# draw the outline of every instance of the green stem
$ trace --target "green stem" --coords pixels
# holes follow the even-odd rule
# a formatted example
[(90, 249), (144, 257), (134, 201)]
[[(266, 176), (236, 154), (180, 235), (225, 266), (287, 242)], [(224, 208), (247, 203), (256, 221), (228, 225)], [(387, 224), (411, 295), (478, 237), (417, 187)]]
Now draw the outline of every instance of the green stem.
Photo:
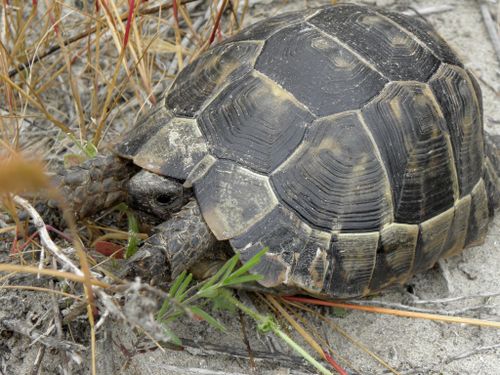
[(269, 327), (270, 330), (284, 341), (294, 350), (311, 364), (317, 369), (324, 375), (332, 375), (332, 373), (328, 370), (315, 359), (306, 351), (291, 338), (282, 331), (281, 330), (276, 323), (270, 321), (270, 318), (263, 316), (252, 309), (248, 307), (242, 303), (232, 295), (228, 295), (227, 297), (230, 303), (234, 304), (237, 307), (252, 318), (259, 323), (266, 323), (266, 327)]
[(266, 319), (267, 318), (258, 313), (254, 310), (248, 307), (242, 303), (232, 295), (227, 295), (226, 297), (229, 301), (230, 302), (259, 323), (263, 323)]
[(323, 366), (306, 351), (299, 345), (294, 341), (287, 335), (278, 328), (277, 327), (272, 331), (284, 341), (293, 349), (316, 368), (324, 375), (331, 375), (333, 374)]

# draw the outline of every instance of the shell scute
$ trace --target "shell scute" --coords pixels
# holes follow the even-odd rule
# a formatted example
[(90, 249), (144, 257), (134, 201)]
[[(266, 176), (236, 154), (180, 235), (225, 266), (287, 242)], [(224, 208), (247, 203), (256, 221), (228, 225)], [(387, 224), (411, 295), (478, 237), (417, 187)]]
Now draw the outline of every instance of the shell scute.
[(251, 169), (261, 173), (269, 173), (285, 161), (302, 140), (306, 127), (313, 121), (313, 116), (287, 92), (271, 81), (258, 73), (254, 73), (232, 83), (223, 90), (203, 111), (198, 118), (201, 129), (211, 146), (212, 153), (219, 158), (232, 160)]
[(347, 113), (316, 120), (309, 129), (301, 146), (286, 163), (272, 174), (271, 179), (280, 201), (311, 225), (319, 229), (328, 231), (339, 230), (350, 232), (359, 232), (375, 231), (392, 219), (392, 198), (382, 163), (377, 157), (375, 147), (356, 113)]
[(476, 246), (482, 244), (486, 236), (489, 223), (489, 214), (488, 199), (485, 182), (481, 179), (474, 188), (471, 193), (471, 207), (466, 238), (465, 242), (466, 246)]
[(378, 9), (377, 13), (382, 14), (399, 25), (416, 38), (424, 43), (426, 47), (430, 49), (434, 55), (444, 62), (459, 66), (464, 66), (453, 50), (435, 30), (425, 20), (418, 17), (411, 17), (382, 9)]
[(189, 117), (194, 117), (201, 108), (208, 102), (228, 83), (243, 76), (247, 73), (252, 70), (256, 58), (260, 52), (263, 43), (248, 41), (243, 41), (238, 43), (225, 43), (214, 47), (201, 56), (181, 71), (173, 83), (166, 96), (166, 103), (175, 115)]
[(232, 42), (246, 40), (265, 40), (278, 31), (288, 26), (304, 21), (307, 17), (315, 12), (315, 10), (307, 10), (302, 12), (288, 13), (275, 16), (258, 22), (246, 28), (237, 34), (228, 39), (229, 42)]
[(370, 283), (369, 290), (374, 291), (379, 290), (393, 283), (400, 283), (405, 281), (410, 277), (415, 257), (415, 250), (417, 242), (419, 230), (418, 225), (392, 223), (381, 230), (380, 235), (380, 239), (377, 251), (375, 267)]
[(133, 158), (134, 163), (139, 166), (152, 172), (182, 180), (186, 179), (193, 168), (208, 152), (208, 148), (206, 142), (197, 126), (196, 120), (175, 117), (169, 123), (165, 125), (138, 150)]
[(268, 76), (291, 93), (302, 102), (315, 114), (319, 116), (325, 116), (345, 111), (358, 109), (379, 93), (387, 82), (379, 73), (333, 39), (313, 26), (306, 24), (299, 24), (281, 30), (267, 40), (256, 63), (256, 69)]
[(346, 233), (339, 233), (333, 235), (330, 247), (330, 252), (332, 260), (332, 264), (326, 277), (324, 289), (327, 295), (345, 298), (368, 294), (371, 288), (369, 288), (376, 262), (376, 256), (380, 234), (379, 232), (348, 234)]
[(466, 237), (470, 214), (471, 204), (471, 196), (468, 195), (458, 200), (455, 204), (454, 216), (446, 241), (440, 254), (443, 257), (447, 257), (456, 254), (464, 248), (465, 246)]
[(413, 273), (426, 270), (433, 266), (443, 252), (443, 248), (446, 242), (454, 216), (454, 207), (453, 207), (419, 224), (420, 231), (413, 264), (412, 274)]
[(123, 135), (121, 140), (115, 148), (115, 152), (120, 156), (131, 160), (136, 155), (146, 142), (155, 137), (155, 136), (160, 130), (171, 122), (173, 116), (164, 106), (160, 105), (160, 106), (140, 119), (134, 126)]
[(429, 82), (442, 109), (453, 146), (454, 158), (456, 166), (461, 196), (469, 194), (482, 175), (482, 169), (477, 166), (482, 164), (484, 158), (483, 141), (483, 131), (481, 111), (473, 85), (465, 71), (458, 67), (443, 64)]
[(265, 247), (269, 249), (261, 263), (252, 272), (260, 273), (268, 260), (272, 262), (275, 273), (261, 273), (265, 276), (261, 283), (269, 287), (278, 287), (282, 284), (288, 287), (318, 292), (322, 289), (329, 262), (328, 257), (328, 251), (330, 239), (330, 234), (326, 232), (321, 232), (313, 229), (307, 225), (298, 217), (280, 205), (241, 235), (231, 240), (231, 244), (240, 254), (241, 261), (246, 261)]
[(386, 77), (392, 80), (412, 80), (424, 82), (429, 78), (440, 65), (440, 60), (436, 57), (416, 39), (389, 20), (369, 8), (353, 5), (342, 5), (335, 7), (325, 8), (307, 21), (341, 41), (368, 60), (372, 65)]
[(362, 111), (367, 125), (373, 135), (388, 171), (394, 196), (395, 221), (401, 223), (418, 224), (452, 207), (458, 194), (458, 184), (451, 146), (445, 120), (437, 103), (427, 85), (414, 82), (394, 82), (389, 84), (381, 94)]
[(208, 171), (205, 175), (194, 182), (194, 190), (204, 218), (218, 240), (230, 239), (242, 234), (274, 208), (278, 203), (271, 188), (268, 178), (250, 171), (231, 161), (218, 160)]

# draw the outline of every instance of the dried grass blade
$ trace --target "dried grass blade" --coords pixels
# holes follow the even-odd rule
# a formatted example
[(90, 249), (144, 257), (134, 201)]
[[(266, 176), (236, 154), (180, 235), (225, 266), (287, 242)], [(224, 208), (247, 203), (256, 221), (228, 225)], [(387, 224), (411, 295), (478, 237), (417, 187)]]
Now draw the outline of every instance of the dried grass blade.
[[(38, 274), (69, 280), (83, 284), (86, 281), (84, 276), (80, 276), (70, 272), (59, 271), (48, 269), (40, 269), (37, 267), (22, 265), (16, 265), (10, 264), (0, 263), (0, 272), (8, 272), (21, 273)], [(107, 289), (112, 287), (112, 286), (94, 278), (90, 278), (89, 282), (93, 286), (95, 286)]]
[(378, 313), (403, 317), (424, 319), (436, 321), (441, 321), (451, 323), (465, 324), (496, 328), (500, 328), (500, 322), (483, 320), (472, 318), (465, 318), (452, 316), (448, 316), (428, 313), (422, 313), (392, 309), (343, 303), (341, 302), (325, 301), (317, 299), (302, 297), (286, 296), (288, 297), (282, 297), (286, 300), (325, 306), (342, 308), (346, 309), (357, 310), (374, 313)]
[(60, 30), (55, 28), (59, 24), (60, 20), (56, 22), (54, 20), (54, 28), (56, 36), (57, 41), (61, 48), (62, 54), (64, 58), (69, 84), (71, 90), (72, 96), (75, 106), (76, 111), (78, 114), (79, 125), (80, 135), (80, 139), (86, 140), (87, 136), (87, 130), (85, 126), (85, 118), (82, 104), (76, 80), (73, 74), (72, 63), (73, 58), (70, 56), (70, 52), (65, 45)]
[[(330, 363), (325, 355), (325, 351), (321, 347), (314, 339), (281, 305), (272, 295), (265, 296), (272, 305), (292, 326), (304, 339), (312, 349), (318, 353), (322, 358)], [(342, 368), (340, 374), (347, 374)]]
[(326, 317), (322, 315), (316, 311), (308, 307), (301, 303), (292, 302), (285, 300), (286, 303), (290, 304), (295, 307), (308, 312), (314, 315), (325, 322), (327, 324), (333, 329), (350, 341), (361, 350), (370, 356), (384, 367), (396, 375), (400, 375), (400, 373), (386, 362), (386, 361), (375, 353), (368, 347), (363, 343), (350, 335), (338, 325), (334, 323), (333, 319)]
[[(5, 75), (0, 73), (0, 78), (19, 93), (23, 97), (34, 106), (40, 110), (44, 114), (48, 121), (52, 122), (55, 126), (62, 130), (64, 133), (69, 134), (75, 136), (74, 132), (63, 123), (52, 116), (47, 110), (38, 96), (35, 93), (36, 100), (34, 99), (27, 93), (18, 85), (12, 81), (9, 77)], [(31, 88), (29, 90), (34, 93), (37, 92)]]

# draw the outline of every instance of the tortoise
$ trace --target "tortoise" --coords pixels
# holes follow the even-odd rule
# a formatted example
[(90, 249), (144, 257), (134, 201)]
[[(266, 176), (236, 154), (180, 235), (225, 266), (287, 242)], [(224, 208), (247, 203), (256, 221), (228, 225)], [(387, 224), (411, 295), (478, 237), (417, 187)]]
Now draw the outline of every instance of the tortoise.
[(449, 45), (424, 21), (379, 8), (342, 4), (280, 15), (257, 23), (206, 51), (180, 72), (155, 109), (128, 131), (116, 146), (116, 156), (96, 158), (65, 175), (62, 182), (80, 217), (96, 212), (126, 197), (133, 208), (153, 214), (161, 220), (134, 260), (154, 274), (167, 269), (174, 275), (193, 267), (220, 242), (228, 243), (244, 262), (265, 247), (270, 248), (254, 271), (264, 276), (259, 283), (266, 288), (296, 291), (324, 298), (348, 298), (370, 294), (408, 279), (417, 272), (430, 268), (438, 261), (484, 241), (490, 219), (500, 202), (500, 138), (484, 133), (482, 97), (478, 82)]

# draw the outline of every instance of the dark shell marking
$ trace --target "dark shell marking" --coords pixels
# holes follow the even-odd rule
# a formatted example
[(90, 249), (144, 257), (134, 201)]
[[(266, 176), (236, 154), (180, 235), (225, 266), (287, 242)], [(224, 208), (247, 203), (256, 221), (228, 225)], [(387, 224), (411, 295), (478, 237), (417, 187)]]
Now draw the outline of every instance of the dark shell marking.
[(254, 271), (263, 274), (262, 285), (269, 287), (284, 286), (327, 297), (348, 297), (369, 294), (395, 283), (404, 282), (416, 272), (430, 268), (441, 256), (448, 256), (483, 240), (494, 205), (500, 201), (498, 178), (500, 155), (493, 141), (483, 146), (482, 106), (480, 89), (476, 81), (441, 37), (424, 21), (382, 10), (354, 5), (340, 5), (278, 16), (256, 24), (209, 50), (181, 72), (166, 95), (164, 106), (127, 135), (126, 141), (118, 147), (119, 154), (152, 171), (186, 181), (185, 186), (193, 186), (204, 219), (218, 240), (228, 240), (244, 262), (267, 245), (269, 251)]
[(268, 174), (285, 161), (302, 140), (307, 126), (312, 122), (313, 116), (288, 93), (266, 77), (254, 72), (227, 86), (203, 111), (198, 118), (199, 126), (209, 143), (213, 154), (219, 158), (232, 160), (260, 173)]
[(478, 168), (484, 158), (483, 153), (483, 135), (481, 111), (474, 87), (466, 72), (459, 67), (443, 64), (429, 82), (439, 103), (445, 117), (453, 148), (454, 156), (459, 182), (461, 196), (469, 194), (482, 173), (482, 169)]
[(262, 42), (243, 41), (237, 44), (228, 43), (212, 48), (195, 61), (187, 66), (178, 76), (169, 90), (166, 96), (166, 104), (167, 108), (171, 109), (175, 115), (182, 116), (192, 117), (196, 115), (206, 103), (211, 101), (220, 90), (229, 82), (241, 77), (247, 73), (252, 69), (255, 59), (258, 55), (262, 47)]
[(419, 39), (387, 18), (368, 8), (354, 5), (346, 5), (327, 8), (308, 19), (308, 23), (313, 25), (342, 42), (372, 64), (373, 67), (390, 80), (411, 80), (425, 82), (439, 66), (440, 61), (428, 48), (424, 47)]
[(392, 220), (392, 201), (389, 183), (381, 160), (377, 158), (376, 148), (362, 123), (359, 114), (350, 112), (322, 118), (312, 124), (301, 146), (286, 163), (270, 176), (278, 198), (282, 203), (295, 212), (310, 225), (321, 230), (353, 232), (375, 231)]
[(452, 206), (457, 195), (456, 171), (445, 121), (439, 107), (427, 85), (415, 82), (395, 82), (389, 84), (376, 99), (364, 108), (362, 112), (366, 122), (378, 146), (391, 180), (395, 211), (395, 221), (403, 223), (419, 223), (430, 218)]
[(281, 30), (273, 35), (266, 41), (262, 53), (258, 58), (255, 68), (270, 78), (291, 93), (314, 113), (319, 116), (326, 116), (334, 113), (358, 109), (376, 95), (388, 81), (371, 66), (358, 58), (356, 55), (319, 29), (302, 24), (298, 24)]

